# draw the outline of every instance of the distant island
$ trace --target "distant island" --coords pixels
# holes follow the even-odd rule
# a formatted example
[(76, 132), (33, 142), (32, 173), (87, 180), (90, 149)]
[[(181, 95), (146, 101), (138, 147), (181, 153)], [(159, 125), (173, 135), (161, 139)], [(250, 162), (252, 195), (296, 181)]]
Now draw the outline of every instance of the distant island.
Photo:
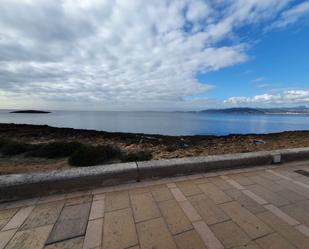
[(20, 110), (18, 111), (13, 111), (9, 113), (14, 113), (29, 114), (45, 114), (52, 113), (47, 111), (33, 110)]
[(292, 107), (272, 108), (258, 108), (240, 107), (236, 108), (218, 109), (208, 109), (200, 111), (198, 111), (202, 113), (219, 114), (260, 114), (264, 115), (271, 114), (275, 115), (276, 114), (309, 114), (309, 109), (305, 106), (300, 106), (296, 107)]

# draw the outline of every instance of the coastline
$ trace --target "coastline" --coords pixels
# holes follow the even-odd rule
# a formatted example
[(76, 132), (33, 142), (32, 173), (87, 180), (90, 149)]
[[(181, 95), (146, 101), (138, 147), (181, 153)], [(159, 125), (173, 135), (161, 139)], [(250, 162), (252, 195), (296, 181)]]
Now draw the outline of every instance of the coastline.
[[(115, 145), (125, 152), (132, 152), (142, 150), (146, 150), (150, 152), (153, 160), (169, 159), (189, 157), (230, 154), (287, 149), (305, 147), (309, 147), (309, 131), (290, 131), (278, 133), (262, 134), (234, 134), (223, 136), (204, 135), (186, 136), (171, 136), (161, 135), (109, 132), (68, 128), (57, 128), (44, 125), (10, 124), (4, 123), (0, 123), (0, 139), (9, 139), (32, 144), (42, 143), (46, 143), (54, 141), (75, 141), (92, 145), (100, 145), (104, 144)], [(66, 158), (52, 160), (48, 159), (31, 159), (17, 156), (12, 158), (0, 157), (0, 175), (31, 172), (41, 172), (59, 169), (68, 169), (72, 167), (68, 163)]]
[[(43, 125), (12, 124), (0, 123), (0, 138), (8, 138), (30, 143), (40, 143), (58, 140), (77, 141), (89, 144), (114, 144), (128, 151), (136, 149), (147, 149), (151, 151), (154, 159), (164, 159), (185, 157), (192, 156), (202, 156), (235, 153), (251, 152), (267, 150), (283, 149), (301, 147), (309, 147), (309, 131), (289, 131), (277, 133), (259, 134), (232, 134), (223, 136), (205, 135), (183, 136), (174, 136), (158, 135), (138, 133), (131, 133), (109, 132), (93, 130), (66, 128), (60, 128)], [(255, 144), (253, 140), (262, 140), (265, 144)]]

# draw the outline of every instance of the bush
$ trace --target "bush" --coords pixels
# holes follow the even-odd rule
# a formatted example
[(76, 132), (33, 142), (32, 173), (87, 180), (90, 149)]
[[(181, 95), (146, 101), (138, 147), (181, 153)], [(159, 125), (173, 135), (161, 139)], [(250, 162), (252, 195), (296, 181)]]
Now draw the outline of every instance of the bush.
[(69, 164), (73, 166), (90, 166), (102, 164), (112, 159), (121, 157), (121, 152), (119, 148), (114, 146), (109, 145), (91, 146), (84, 145), (77, 150), (70, 156), (69, 160)]
[(152, 159), (152, 155), (151, 152), (142, 150), (141, 151), (131, 152), (123, 156), (122, 159), (123, 162), (128, 162), (143, 161), (147, 161)]
[(34, 145), (28, 144), (20, 142), (14, 141), (8, 141), (4, 143), (3, 143), (1, 147), (1, 151), (3, 155), (8, 156), (12, 156), (24, 153), (31, 150), (36, 146)]
[(2, 138), (0, 140), (0, 151), (1, 149), (4, 145), (5, 145), (10, 142), (9, 140)]
[(31, 151), (25, 155), (28, 157), (33, 157), (52, 158), (59, 158), (71, 156), (74, 152), (83, 146), (82, 144), (77, 142), (73, 142), (57, 141), (58, 142), (53, 142), (41, 145), (38, 149)]

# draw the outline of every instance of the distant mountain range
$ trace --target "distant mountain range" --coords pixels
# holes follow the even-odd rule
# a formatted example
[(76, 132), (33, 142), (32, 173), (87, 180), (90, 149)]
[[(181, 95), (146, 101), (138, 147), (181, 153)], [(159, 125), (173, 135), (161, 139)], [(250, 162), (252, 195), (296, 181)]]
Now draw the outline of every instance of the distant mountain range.
[(272, 114), (309, 114), (309, 109), (305, 106), (300, 106), (296, 107), (291, 107), (271, 108), (257, 108), (241, 107), (237, 108), (217, 109), (208, 109), (200, 111), (198, 112), (216, 114), (222, 113), (220, 114), (265, 114), (263, 115)]

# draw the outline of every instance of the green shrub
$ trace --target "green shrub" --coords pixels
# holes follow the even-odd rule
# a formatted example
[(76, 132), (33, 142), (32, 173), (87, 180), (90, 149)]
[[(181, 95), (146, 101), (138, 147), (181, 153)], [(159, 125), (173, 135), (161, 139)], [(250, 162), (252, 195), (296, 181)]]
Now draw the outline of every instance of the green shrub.
[(20, 142), (14, 141), (7, 141), (6, 143), (2, 144), (1, 149), (2, 154), (6, 156), (12, 156), (24, 153), (31, 150), (36, 146), (34, 145), (28, 144)]
[(73, 166), (90, 166), (102, 164), (107, 162), (111, 160), (111, 159), (120, 158), (121, 156), (121, 152), (119, 148), (114, 146), (109, 145), (91, 146), (84, 145), (77, 150), (70, 156), (69, 160), (69, 164)]
[(28, 157), (32, 157), (53, 158), (59, 158), (71, 156), (74, 152), (83, 146), (81, 143), (75, 142), (55, 141), (57, 142), (53, 142), (41, 145), (38, 149), (31, 151), (25, 155)]
[(5, 145), (10, 142), (9, 140), (2, 138), (0, 140), (0, 151), (1, 149), (4, 145)]
[(151, 152), (143, 150), (139, 151), (133, 152), (126, 154), (122, 157), (122, 161), (124, 162), (128, 162), (143, 161), (147, 161), (152, 159), (152, 155)]

